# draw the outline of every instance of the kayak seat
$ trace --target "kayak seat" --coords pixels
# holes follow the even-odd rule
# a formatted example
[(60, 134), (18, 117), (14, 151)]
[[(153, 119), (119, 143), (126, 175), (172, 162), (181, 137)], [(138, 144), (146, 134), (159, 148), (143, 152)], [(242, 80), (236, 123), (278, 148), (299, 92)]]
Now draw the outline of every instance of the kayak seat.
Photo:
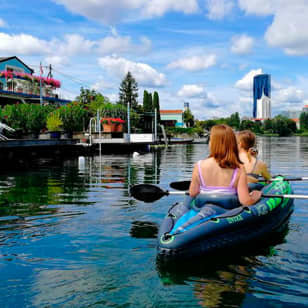
[(210, 204), (218, 206), (222, 208), (223, 209), (228, 210), (239, 207), (240, 205), (237, 195), (217, 194), (199, 194), (195, 199), (195, 207), (200, 208), (204, 206), (206, 204)]

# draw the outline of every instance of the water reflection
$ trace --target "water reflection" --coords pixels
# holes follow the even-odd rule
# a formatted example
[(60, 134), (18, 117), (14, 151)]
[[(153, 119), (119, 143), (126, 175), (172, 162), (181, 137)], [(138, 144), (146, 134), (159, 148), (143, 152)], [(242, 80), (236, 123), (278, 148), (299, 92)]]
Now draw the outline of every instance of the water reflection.
[(285, 228), (275, 235), (258, 243), (253, 243), (244, 247), (239, 247), (235, 249), (226, 251), (210, 256), (205, 256), (184, 261), (178, 261), (166, 262), (157, 258), (157, 269), (161, 280), (165, 285), (184, 284), (193, 284), (194, 295), (198, 300), (199, 306), (212, 308), (221, 307), (241, 307), (247, 295), (253, 288), (254, 281), (257, 280), (255, 270), (256, 266), (260, 267), (264, 265), (258, 256), (270, 257), (276, 254), (275, 246), (285, 242), (285, 237), (290, 229), (286, 225)]
[[(0, 258), (1, 262), (0, 307), (102, 306), (129, 307), (224, 307), (283, 306), (307, 307), (308, 273), (307, 269), (308, 257), (308, 228), (307, 201), (295, 200), (295, 210), (291, 217), (289, 233), (285, 234), (283, 241), (266, 245), (263, 249), (232, 258), (229, 253), (222, 254), (220, 258), (196, 260), (186, 263), (175, 263), (169, 267), (156, 261), (156, 233), (171, 204), (182, 201), (182, 196), (170, 195), (155, 202), (146, 204), (129, 196), (128, 189), (131, 185), (143, 183), (156, 184), (167, 190), (170, 182), (190, 179), (194, 163), (208, 155), (208, 144), (192, 144), (172, 146), (134, 157), (130, 154), (83, 157), (68, 160), (38, 163), (38, 167), (25, 171), (11, 171), (0, 175)], [(308, 176), (308, 139), (299, 137), (285, 138), (258, 138), (260, 158), (265, 160), (273, 174), (283, 174), (291, 176)], [(307, 182), (292, 182), (296, 194), (307, 194)]]

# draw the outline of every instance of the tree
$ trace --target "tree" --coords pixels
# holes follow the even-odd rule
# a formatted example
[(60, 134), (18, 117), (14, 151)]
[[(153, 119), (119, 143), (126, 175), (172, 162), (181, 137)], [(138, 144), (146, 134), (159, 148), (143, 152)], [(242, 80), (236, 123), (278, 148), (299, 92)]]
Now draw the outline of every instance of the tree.
[(153, 99), (153, 107), (154, 111), (156, 108), (157, 112), (157, 122), (160, 123), (160, 109), (159, 96), (157, 92), (155, 91), (154, 90)]
[(191, 109), (186, 109), (184, 112), (183, 117), (184, 123), (185, 123), (187, 127), (191, 127), (194, 126), (194, 117), (190, 110)]
[(147, 91), (145, 90), (144, 89), (143, 100), (143, 108), (144, 112), (148, 112), (149, 111), (148, 100), (148, 95), (149, 95)]
[(265, 119), (264, 124), (263, 122), (264, 129), (265, 131), (269, 131), (272, 132), (274, 128), (274, 121), (271, 119)]
[(92, 89), (92, 90), (81, 87), (80, 90), (80, 94), (76, 98), (77, 101), (82, 103), (85, 104), (89, 104), (90, 102), (95, 100), (98, 95), (102, 95), (101, 94)]
[(303, 130), (307, 130), (308, 128), (308, 113), (304, 112), (303, 111), (300, 115), (300, 128)]
[(119, 100), (120, 104), (127, 106), (127, 104), (130, 104), (130, 107), (135, 111), (138, 107), (137, 96), (138, 98), (138, 85), (136, 81), (130, 72), (128, 72), (124, 79), (122, 81), (119, 90)]
[(239, 129), (240, 125), (240, 120), (239, 113), (237, 112), (232, 114), (231, 114), (230, 118), (227, 119), (227, 124), (234, 128)]
[(145, 110), (145, 112), (153, 112), (153, 106), (152, 93), (148, 93), (147, 98), (147, 104), (148, 110)]
[(274, 118), (274, 132), (278, 134), (280, 135), (278, 136), (288, 136), (292, 134), (292, 130), (289, 127), (289, 123), (287, 118), (280, 115), (279, 115)]

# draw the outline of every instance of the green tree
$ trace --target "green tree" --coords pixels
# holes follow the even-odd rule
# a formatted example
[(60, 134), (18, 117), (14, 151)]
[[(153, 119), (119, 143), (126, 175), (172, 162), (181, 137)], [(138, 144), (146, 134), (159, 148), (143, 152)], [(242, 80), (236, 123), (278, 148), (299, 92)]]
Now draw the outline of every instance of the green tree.
[(147, 102), (148, 110), (146, 110), (144, 111), (153, 112), (153, 106), (152, 93), (148, 93), (147, 100)]
[(147, 90), (144, 90), (143, 99), (143, 108), (144, 112), (146, 112), (150, 111), (149, 109), (148, 102), (148, 98), (149, 92), (148, 94)]
[(292, 130), (289, 127), (288, 119), (287, 118), (280, 115), (279, 115), (274, 118), (274, 132), (278, 134), (280, 136), (288, 136), (292, 134)]
[(238, 129), (239, 129), (240, 125), (240, 120), (239, 113), (237, 112), (232, 114), (231, 114), (230, 118), (227, 118), (227, 124), (232, 127)]
[(300, 128), (303, 130), (308, 130), (308, 113), (304, 112), (303, 111), (300, 115)]
[(95, 100), (98, 95), (102, 95), (101, 94), (92, 89), (92, 90), (81, 87), (79, 96), (76, 97), (76, 100), (81, 103), (85, 104), (89, 104), (90, 102)]
[(243, 120), (240, 125), (240, 130), (253, 130), (254, 126), (254, 122), (250, 120)]
[(157, 122), (160, 123), (160, 109), (159, 96), (157, 92), (155, 91), (154, 90), (153, 99), (153, 107), (154, 111), (156, 108), (157, 112)]
[(263, 127), (265, 131), (268, 131), (273, 132), (274, 126), (274, 121), (271, 119), (266, 119), (263, 124)]
[(186, 109), (184, 112), (183, 117), (184, 123), (185, 123), (187, 127), (193, 127), (194, 125), (194, 117), (190, 110), (191, 109)]
[(138, 94), (138, 85), (136, 81), (130, 72), (128, 72), (124, 79), (122, 81), (119, 90), (119, 103), (123, 105), (127, 106), (127, 104), (130, 104), (130, 106), (133, 110), (137, 110), (138, 108), (138, 104), (137, 100)]

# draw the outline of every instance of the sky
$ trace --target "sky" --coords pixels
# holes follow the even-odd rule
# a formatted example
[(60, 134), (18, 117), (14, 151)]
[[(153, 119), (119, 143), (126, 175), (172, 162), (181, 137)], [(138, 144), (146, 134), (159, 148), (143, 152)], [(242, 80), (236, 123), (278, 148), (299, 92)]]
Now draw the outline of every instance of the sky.
[[(308, 14), (308, 0), (92, 0), (0, 0), (0, 56), (17, 56), (39, 74), (39, 63), (45, 66), (52, 65), (54, 78), (61, 80), (61, 97), (73, 100), (79, 93), (81, 86), (94, 89), (106, 96), (113, 102), (117, 101), (120, 82), (129, 70), (139, 84), (139, 102), (142, 103), (143, 90), (159, 93), (161, 109), (184, 109), (184, 102), (189, 102), (191, 111), (197, 119), (203, 120), (215, 117), (226, 117), (235, 112), (239, 112), (241, 116), (252, 116), (252, 87), (253, 77), (257, 74), (266, 73), (271, 75), (272, 87), (272, 114), (275, 115), (288, 110), (301, 110), (308, 101), (308, 29), (306, 21)], [(44, 74), (49, 73), (45, 67)]]

